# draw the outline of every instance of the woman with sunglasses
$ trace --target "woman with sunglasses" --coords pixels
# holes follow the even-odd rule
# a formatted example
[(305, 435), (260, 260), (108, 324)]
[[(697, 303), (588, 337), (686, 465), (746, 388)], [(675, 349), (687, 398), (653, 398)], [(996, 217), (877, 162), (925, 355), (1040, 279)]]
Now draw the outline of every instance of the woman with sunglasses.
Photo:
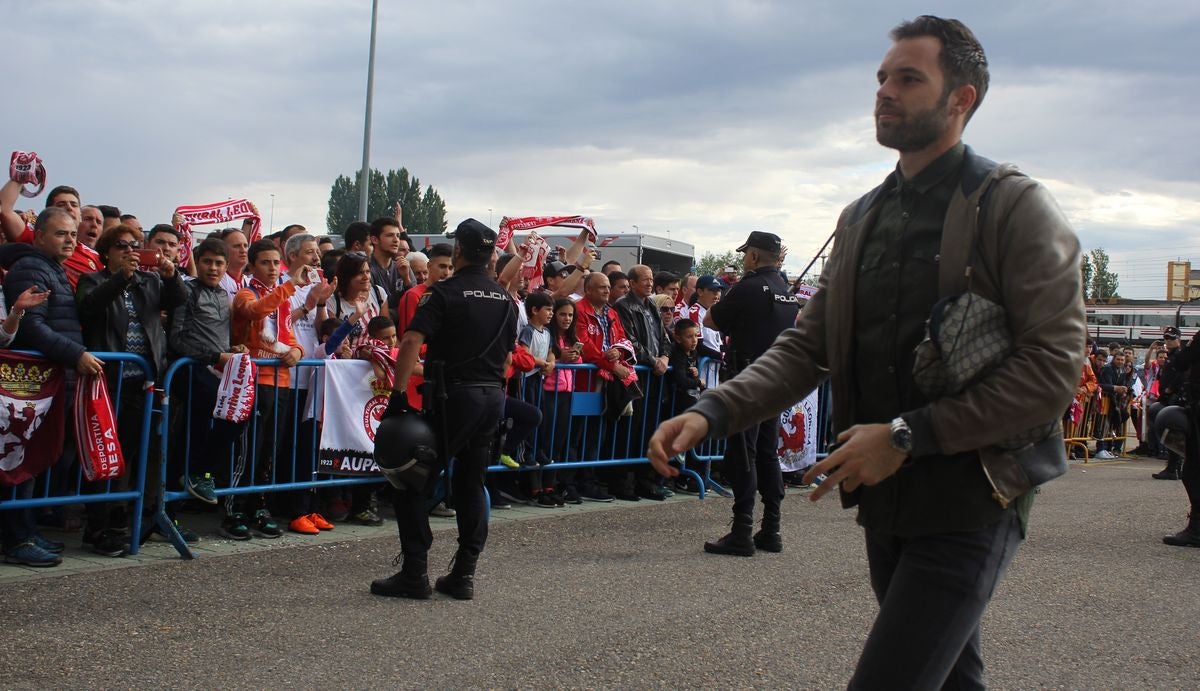
[[(111, 362), (105, 365), (108, 388), (118, 415), (117, 431), (126, 462), (136, 459), (144, 404), (144, 382), (154, 379), (165, 370), (166, 338), (162, 316), (164, 310), (172, 310), (186, 301), (185, 288), (176, 267), (160, 253), (145, 256), (145, 264), (138, 262), (143, 240), (142, 231), (128, 225), (120, 224), (101, 232), (95, 247), (106, 269), (80, 276), (76, 294), (85, 345), (92, 351), (128, 352), (141, 355), (150, 367), (148, 372), (136, 364)], [(83, 540), (97, 554), (116, 557), (125, 553), (130, 539), (120, 532), (127, 527), (124, 507), (116, 509), (110, 503), (86, 503), (88, 518)], [(125, 489), (137, 470), (131, 469), (115, 481), (113, 489)], [(103, 491), (107, 481), (84, 483), (83, 493)]]

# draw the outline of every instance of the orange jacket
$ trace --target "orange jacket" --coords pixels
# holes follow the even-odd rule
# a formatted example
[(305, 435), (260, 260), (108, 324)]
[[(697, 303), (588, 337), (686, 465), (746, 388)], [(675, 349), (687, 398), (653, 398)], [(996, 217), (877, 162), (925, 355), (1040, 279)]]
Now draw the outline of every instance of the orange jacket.
[[(252, 288), (242, 288), (235, 296), (231, 310), (232, 316), (231, 344), (236, 345), (245, 345), (253, 358), (277, 359), (294, 347), (303, 351), (292, 334), (287, 312), (289, 308), (289, 298), (295, 293), (295, 284), (289, 280), (261, 296)], [(285, 367), (259, 366), (258, 381), (259, 385), (286, 387), (290, 385), (290, 371)], [(264, 329), (271, 313), (278, 313), (277, 324), (277, 333), (273, 339)]]

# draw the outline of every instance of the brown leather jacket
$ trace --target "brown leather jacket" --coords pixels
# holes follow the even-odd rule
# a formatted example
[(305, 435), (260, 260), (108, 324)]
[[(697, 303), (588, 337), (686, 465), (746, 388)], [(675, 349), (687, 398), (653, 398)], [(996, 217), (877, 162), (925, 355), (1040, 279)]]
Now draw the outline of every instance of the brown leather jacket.
[[(979, 450), (983, 466), (1002, 505), (1024, 493), (1010, 458), (987, 452), (987, 447), (1006, 438), (1060, 418), (1075, 394), (1086, 327), (1081, 285), (1080, 250), (1078, 239), (1046, 188), (1008, 164), (996, 165), (966, 147), (961, 185), (947, 211), (939, 257), (939, 291), (944, 297), (964, 291), (970, 242), (977, 224), (982, 222), (980, 240), (981, 261), (974, 262), (971, 290), (1005, 307), (1014, 343), (1014, 352), (988, 376), (957, 395), (939, 399), (922, 408), (902, 413), (914, 432), (914, 457)], [(851, 377), (856, 269), (866, 232), (873, 226), (885, 188), (883, 184), (849, 206), (841, 213), (830, 258), (820, 278), (818, 291), (804, 308), (796, 328), (783, 332), (771, 349), (735, 378), (706, 393), (693, 409), (707, 418), (712, 437), (724, 437), (778, 413), (806, 396), (827, 378), (831, 378), (834, 433), (847, 429), (855, 419), (855, 393)], [(1051, 449), (1064, 454), (1062, 443)]]

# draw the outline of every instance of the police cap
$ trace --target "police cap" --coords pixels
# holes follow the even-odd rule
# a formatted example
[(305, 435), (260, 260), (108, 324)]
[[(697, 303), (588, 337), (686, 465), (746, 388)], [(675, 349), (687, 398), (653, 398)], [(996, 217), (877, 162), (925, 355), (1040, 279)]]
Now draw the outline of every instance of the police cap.
[(1168, 326), (1163, 329), (1163, 335), (1164, 339), (1176, 340), (1180, 338), (1180, 331), (1177, 327), (1173, 326)]
[(743, 245), (737, 248), (736, 252), (744, 252), (750, 248), (759, 249), (774, 254), (779, 254), (782, 250), (782, 245), (781, 238), (774, 234), (762, 231), (752, 231), (747, 240)]
[(497, 236), (495, 232), (476, 219), (468, 218), (460, 223), (457, 227), (448, 237), (454, 239), (461, 251), (464, 258), (474, 262), (483, 262), (489, 260), (495, 249)]

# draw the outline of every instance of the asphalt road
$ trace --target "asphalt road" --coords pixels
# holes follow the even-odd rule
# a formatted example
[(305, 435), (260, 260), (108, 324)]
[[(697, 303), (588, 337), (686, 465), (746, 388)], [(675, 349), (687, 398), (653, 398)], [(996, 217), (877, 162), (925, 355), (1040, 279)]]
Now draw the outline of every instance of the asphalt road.
[[(476, 600), (415, 602), (374, 597), (367, 592), (369, 580), (390, 573), (396, 540), (378, 537), (0, 584), (0, 625), (6, 636), (0, 654), (0, 685), (6, 688), (147, 687), (268, 688), (686, 687), (844, 688), (874, 613), (859, 530), (832, 498), (813, 505), (800, 493), (785, 502), (785, 553), (745, 559), (704, 555), (700, 543), (724, 531), (729, 503), (720, 499), (637, 505), (606, 512), (554, 514), (535, 520), (496, 524), (479, 569)], [(984, 644), (990, 685), (996, 688), (1200, 688), (1196, 619), (1200, 614), (1200, 549), (1166, 548), (1159, 538), (1182, 527), (1187, 506), (1180, 485), (1149, 478), (1157, 463), (1073, 466), (1069, 474), (1046, 487), (1034, 509), (1032, 536), (1024, 543), (984, 622)], [(438, 532), (431, 568), (440, 573), (453, 551), (449, 533)]]

